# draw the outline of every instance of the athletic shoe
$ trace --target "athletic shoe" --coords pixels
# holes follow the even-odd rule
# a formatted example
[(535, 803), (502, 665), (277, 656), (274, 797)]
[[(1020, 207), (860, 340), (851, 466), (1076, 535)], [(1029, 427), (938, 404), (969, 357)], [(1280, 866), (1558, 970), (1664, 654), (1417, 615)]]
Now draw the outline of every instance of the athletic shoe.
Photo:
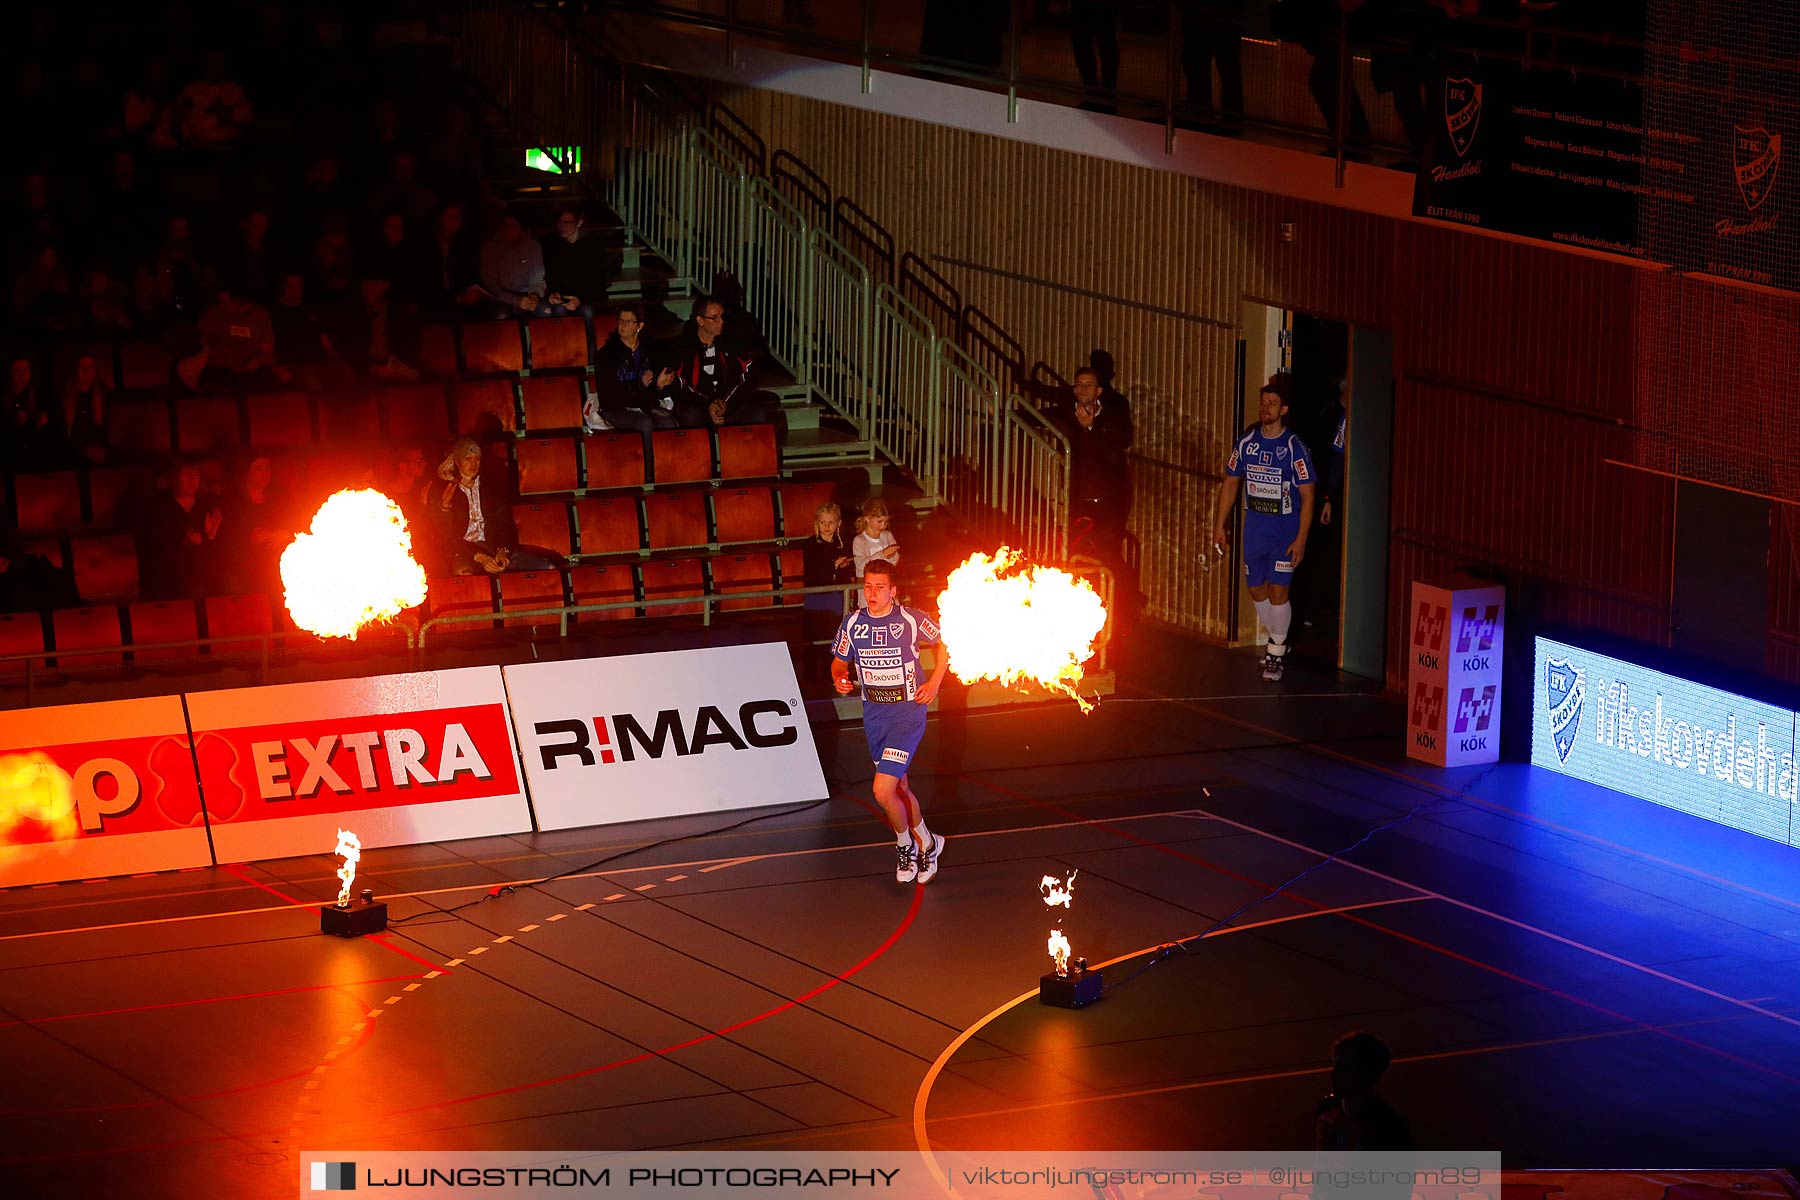
[(923, 857), (923, 861), (918, 871), (917, 882), (921, 884), (929, 883), (937, 874), (939, 859), (946, 840), (940, 835), (933, 834), (934, 843), (931, 849)]
[(914, 846), (910, 842), (896, 845), (897, 857), (896, 880), (901, 883), (912, 883), (918, 878), (919, 870)]
[(1278, 682), (1282, 677), (1284, 669), (1284, 656), (1278, 656), (1271, 654), (1265, 656), (1263, 664), (1262, 675), (1263, 680), (1269, 682)]

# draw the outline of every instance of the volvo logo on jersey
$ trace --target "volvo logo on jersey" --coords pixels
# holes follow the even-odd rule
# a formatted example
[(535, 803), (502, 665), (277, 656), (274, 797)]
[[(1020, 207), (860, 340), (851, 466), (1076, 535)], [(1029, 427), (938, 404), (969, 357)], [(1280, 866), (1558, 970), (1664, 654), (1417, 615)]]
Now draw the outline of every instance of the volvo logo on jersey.
[(787, 647), (778, 643), (510, 666), (503, 671), (539, 828), (551, 829), (816, 799), (827, 793)]

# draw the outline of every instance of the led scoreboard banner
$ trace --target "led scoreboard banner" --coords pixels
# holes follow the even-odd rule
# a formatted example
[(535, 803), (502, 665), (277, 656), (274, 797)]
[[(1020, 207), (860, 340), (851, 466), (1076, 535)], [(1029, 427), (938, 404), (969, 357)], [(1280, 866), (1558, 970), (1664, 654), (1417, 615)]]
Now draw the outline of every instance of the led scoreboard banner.
[(1540, 636), (1536, 641), (1532, 687), (1532, 764), (1792, 846), (1800, 844), (1794, 812), (1800, 781), (1796, 742), (1797, 709), (1709, 685), (1563, 641)]

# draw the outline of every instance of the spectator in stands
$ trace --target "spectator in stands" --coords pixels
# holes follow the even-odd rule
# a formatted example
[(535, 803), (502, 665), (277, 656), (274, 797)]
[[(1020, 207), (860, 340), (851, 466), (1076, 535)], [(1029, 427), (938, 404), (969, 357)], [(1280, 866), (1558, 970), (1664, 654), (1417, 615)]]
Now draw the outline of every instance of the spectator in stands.
[(10, 365), (8, 386), (0, 413), (4, 420), (4, 444), (0, 446), (0, 460), (8, 469), (25, 470), (39, 469), (59, 439), (60, 431), (48, 406), (42, 402), (34, 377), (33, 364), (27, 356), (14, 356)]
[(213, 49), (204, 54), (202, 75), (182, 89), (175, 102), (175, 122), (182, 144), (187, 147), (204, 149), (230, 146), (243, 138), (254, 118), (254, 111), (241, 85), (227, 78), (227, 60), (223, 50)]
[(472, 574), (479, 570), (494, 575), (511, 568), (526, 570), (551, 569), (551, 558), (531, 548), (518, 547), (518, 532), (511, 513), (511, 496), (503, 480), (484, 472), (481, 446), (472, 438), (459, 438), (438, 470), (438, 478), (445, 483), (437, 497), (442, 541), (448, 552), (451, 570), (457, 574)]
[(12, 520), (0, 520), (0, 612), (29, 612), (76, 606), (80, 602), (70, 573), (53, 565), (49, 560), (28, 550), (13, 528)]
[[(1210, 0), (1201, 6), (1183, 9), (1181, 20), (1182, 42), (1181, 59), (1188, 105), (1199, 116), (1221, 115), (1226, 123), (1213, 132), (1235, 133), (1244, 113), (1242, 42), (1246, 20), (1244, 0), (1224, 5), (1218, 0)], [(1216, 63), (1219, 79), (1219, 106), (1213, 107), (1212, 73)]]
[(467, 108), (459, 104), (452, 104), (443, 109), (443, 123), (437, 135), (426, 148), (426, 170), (437, 193), (442, 197), (457, 199), (473, 196), (479, 189), (482, 146), (472, 130), (472, 124)]
[(1118, 15), (1116, 0), (1069, 0), (1069, 35), (1077, 67), (1083, 82), (1085, 98), (1080, 108), (1110, 114), (1116, 111), (1116, 97), (1120, 57), (1117, 33)]
[(253, 456), (243, 465), (236, 488), (224, 503), (217, 541), (224, 586), (234, 593), (263, 593), (280, 596), (283, 591), (279, 570), (279, 557), (293, 537), (294, 516), (283, 494), (273, 487), (273, 462), (267, 454)]
[(709, 425), (774, 423), (779, 406), (773, 397), (754, 388), (749, 380), (750, 357), (727, 346), (721, 337), (726, 317), (726, 306), (715, 298), (703, 297), (695, 305), (694, 327), (673, 345), (678, 408), (684, 398), (701, 406)]
[(241, 294), (258, 302), (266, 302), (273, 297), (280, 283), (274, 247), (269, 236), (271, 224), (270, 212), (260, 207), (253, 207), (245, 212), (238, 224), (236, 233), (219, 257), (221, 274), (228, 284)]
[(520, 212), (510, 208), (501, 218), (494, 232), (482, 246), (480, 258), (480, 283), (490, 300), (490, 311), (496, 318), (542, 316), (547, 292), (542, 249), (537, 241), (526, 234)]
[(643, 305), (633, 300), (619, 310), (615, 329), (597, 351), (595, 360), (594, 395), (584, 409), (584, 422), (590, 429), (632, 429), (644, 434), (648, 451), (650, 431), (657, 428), (705, 428), (707, 417), (699, 404), (677, 389), (674, 368), (656, 362), (651, 343), (645, 335), (645, 311)]
[(389, 211), (380, 218), (375, 236), (362, 257), (364, 277), (388, 280), (392, 302), (411, 308), (416, 305), (426, 287), (421, 257), (414, 242), (408, 235), (408, 219), (399, 212)]
[[(1279, 39), (1300, 45), (1314, 58), (1306, 80), (1327, 130), (1335, 134), (1338, 126), (1339, 54), (1344, 40), (1355, 40), (1351, 12), (1360, 6), (1359, 0), (1288, 0), (1271, 11), (1271, 27)], [(1344, 118), (1347, 143), (1364, 148), (1370, 143), (1370, 125), (1352, 78), (1345, 89), (1349, 106)]]
[(100, 375), (97, 361), (92, 353), (84, 353), (77, 358), (74, 374), (66, 381), (63, 397), (63, 419), (71, 458), (81, 462), (102, 465), (107, 457), (106, 420), (110, 399), (109, 390)]
[(275, 346), (273, 324), (268, 310), (230, 287), (220, 287), (216, 294), (217, 303), (200, 316), (198, 330), (207, 350), (203, 382), (241, 391), (270, 386), (275, 377), (271, 371), (275, 361)]
[(123, 284), (117, 282), (108, 267), (103, 264), (94, 264), (88, 269), (80, 296), (87, 332), (103, 337), (119, 337), (131, 332), (136, 328), (129, 293)]
[(291, 270), (282, 273), (278, 294), (269, 311), (276, 364), (308, 388), (317, 377), (318, 367), (328, 357), (324, 348), (322, 324), (317, 313), (307, 301), (305, 277), (302, 272)]
[(896, 538), (890, 529), (891, 513), (885, 501), (879, 498), (871, 498), (863, 504), (856, 526), (857, 533), (852, 543), (854, 577), (860, 578), (870, 560), (878, 558), (897, 566), (900, 560), (900, 553)]
[(429, 475), (425, 447), (416, 441), (396, 446), (391, 462), (391, 471), (379, 488), (399, 506), (413, 538), (415, 558), (422, 563), (435, 562), (439, 556), (437, 541), (440, 521), (434, 519), (429, 506), (435, 489)]
[[(836, 503), (827, 501), (815, 510), (813, 535), (803, 543), (803, 580), (806, 588), (847, 585), (853, 583), (855, 558), (843, 537), (841, 508)], [(829, 637), (833, 624), (844, 615), (844, 597), (840, 594), (821, 593), (804, 597), (804, 608), (828, 614), (828, 619), (818, 626), (818, 630)]]
[(327, 353), (345, 366), (356, 377), (372, 376), (379, 379), (405, 381), (416, 379), (419, 371), (409, 364), (417, 361), (416, 332), (405, 312), (397, 312), (391, 302), (391, 284), (386, 278), (372, 277), (361, 280), (354, 298), (346, 298), (323, 314), (323, 343)]
[(301, 247), (312, 246), (329, 229), (342, 229), (352, 206), (337, 157), (329, 153), (320, 153), (309, 162), (303, 174), (300, 188), (290, 200), (290, 210), (282, 224)]
[(421, 303), (430, 308), (451, 312), (476, 304), (486, 297), (478, 281), (477, 255), (463, 227), (464, 211), (460, 204), (452, 203), (442, 206), (438, 211), (434, 234), (428, 245), (424, 270), (426, 277)]
[(150, 271), (147, 310), (165, 315), (176, 314), (192, 315), (202, 304), (202, 288), (206, 273), (196, 255), (189, 218), (181, 213), (169, 217), (165, 224), (163, 238)]
[(118, 149), (111, 157), (106, 178), (97, 191), (86, 231), (95, 252), (116, 268), (132, 267), (149, 256), (158, 217), (164, 206), (157, 189), (140, 167), (136, 153), (129, 149)]
[(542, 244), (549, 304), (566, 312), (579, 312), (590, 316), (607, 294), (607, 251), (599, 237), (591, 235), (585, 228), (585, 217), (577, 207), (571, 206), (559, 211), (555, 233), (544, 238)]
[(15, 281), (12, 299), (13, 314), (18, 323), (29, 330), (52, 334), (69, 332), (79, 323), (80, 307), (56, 247), (47, 243), (38, 249), (31, 264)]
[(173, 118), (174, 89), (172, 85), (169, 58), (158, 53), (145, 60), (138, 80), (127, 90), (122, 100), (121, 115), (122, 134), (129, 143), (157, 151), (172, 149), (176, 146)]
[(62, 234), (62, 223), (52, 199), (49, 178), (41, 172), (31, 171), (21, 179), (15, 210), (7, 216), (7, 233), (12, 246), (34, 249), (41, 245), (54, 243)]
[(198, 465), (183, 463), (176, 470), (168, 487), (158, 490), (146, 507), (139, 554), (141, 592), (147, 600), (173, 600), (208, 595), (216, 581), (216, 548), (224, 517), (219, 507), (201, 493), (201, 473)]
[(398, 213), (409, 221), (423, 220), (435, 209), (437, 200), (431, 189), (418, 180), (416, 162), (411, 152), (397, 151), (389, 159), (386, 170), (386, 181), (372, 193), (369, 204), (369, 211), (378, 217), (390, 213)]
[(1381, 1039), (1365, 1031), (1342, 1036), (1333, 1047), (1331, 1074), (1333, 1092), (1318, 1103), (1315, 1112), (1315, 1149), (1330, 1151), (1406, 1151), (1414, 1148), (1405, 1118), (1377, 1094), (1375, 1089), (1391, 1062), (1391, 1051)]
[(1065, 405), (1059, 395), (1046, 405), (1046, 414), (1070, 442), (1071, 529), (1075, 551), (1090, 553), (1109, 565), (1117, 560), (1131, 495), (1126, 455), (1134, 438), (1131, 417), (1123, 397), (1113, 393), (1114, 401), (1108, 404), (1099, 369), (1088, 365), (1077, 370)]

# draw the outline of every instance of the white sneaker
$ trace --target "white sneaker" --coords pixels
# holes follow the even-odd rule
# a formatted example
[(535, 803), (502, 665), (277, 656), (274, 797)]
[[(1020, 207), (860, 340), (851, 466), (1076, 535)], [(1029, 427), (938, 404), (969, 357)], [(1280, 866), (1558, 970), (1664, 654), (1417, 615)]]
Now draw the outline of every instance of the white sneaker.
[(934, 842), (932, 847), (923, 857), (923, 861), (917, 872), (917, 882), (921, 884), (929, 883), (935, 876), (938, 870), (939, 859), (946, 840), (940, 835), (933, 834)]
[(919, 874), (919, 870), (914, 846), (909, 842), (896, 845), (897, 855), (896, 881), (903, 884), (915, 882)]
[(1276, 682), (1281, 680), (1284, 670), (1284, 656), (1269, 654), (1264, 657), (1262, 672), (1263, 681)]

